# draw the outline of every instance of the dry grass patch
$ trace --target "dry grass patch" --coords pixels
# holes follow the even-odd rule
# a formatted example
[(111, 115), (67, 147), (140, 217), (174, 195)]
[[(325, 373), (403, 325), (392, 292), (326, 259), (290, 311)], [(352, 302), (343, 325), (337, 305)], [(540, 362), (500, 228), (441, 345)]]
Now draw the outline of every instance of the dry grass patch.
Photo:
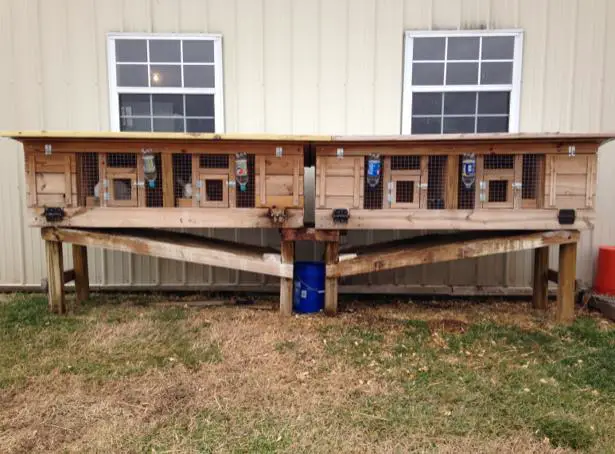
[(615, 332), (612, 325), (593, 316), (582, 318), (570, 328), (554, 327), (546, 317), (531, 312), (525, 303), (486, 303), (442, 302), (423, 304), (355, 305), (335, 319), (320, 315), (280, 318), (276, 312), (245, 307), (219, 306), (198, 309), (152, 306), (142, 297), (86, 305), (65, 318), (47, 314), (44, 298), (18, 296), (0, 306), (0, 445), (5, 452), (72, 452), (95, 451), (130, 452), (402, 452), (562, 452), (568, 450), (606, 452), (615, 444), (611, 421), (615, 419), (615, 356)]

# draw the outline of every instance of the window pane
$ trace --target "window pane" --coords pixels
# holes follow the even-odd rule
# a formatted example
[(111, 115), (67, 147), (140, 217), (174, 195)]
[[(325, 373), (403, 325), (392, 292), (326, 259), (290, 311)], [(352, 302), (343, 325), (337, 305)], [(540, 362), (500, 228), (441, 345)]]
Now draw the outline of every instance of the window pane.
[(213, 119), (186, 119), (186, 132), (215, 132), (215, 123)]
[(495, 59), (514, 59), (514, 42), (515, 38), (511, 36), (498, 37), (484, 37), (482, 44), (482, 59), (488, 60)]
[(512, 82), (513, 62), (483, 62), (481, 68), (481, 84), (511, 84)]
[(145, 115), (145, 116), (151, 116), (150, 107), (150, 96), (146, 94), (120, 94), (119, 96), (120, 116)]
[(412, 134), (441, 134), (441, 118), (430, 118), (412, 117)]
[(476, 100), (477, 92), (450, 92), (444, 94), (444, 115), (463, 115), (468, 114), (473, 116), (476, 112)]
[(189, 41), (183, 41), (183, 62), (199, 62), (203, 63), (208, 62), (214, 62), (214, 45), (213, 41), (205, 40), (193, 40)]
[(441, 115), (442, 111), (442, 93), (414, 93), (412, 99), (412, 115)]
[(442, 85), (444, 80), (444, 63), (414, 63), (412, 71), (412, 85)]
[(479, 117), (478, 120), (477, 132), (481, 133), (494, 132), (509, 132), (508, 116), (505, 117)]
[(448, 63), (447, 68), (447, 75), (446, 82), (447, 84), (456, 85), (477, 84), (478, 78), (478, 63)]
[(436, 38), (413, 38), (413, 61), (422, 60), (444, 60), (445, 52), (445, 38), (440, 37)]
[(153, 122), (154, 131), (165, 132), (184, 132), (184, 122), (183, 118), (154, 118)]
[(151, 65), (151, 86), (153, 87), (157, 86), (164, 87), (181, 87), (181, 71), (180, 66), (170, 65)]
[(153, 111), (153, 116), (184, 116), (183, 101), (183, 96), (181, 95), (163, 94), (165, 95), (152, 95)]
[(214, 107), (214, 95), (186, 95), (186, 116), (190, 116), (213, 117), (215, 112)]
[(443, 133), (474, 133), (475, 129), (475, 117), (444, 117), (444, 124)]
[(479, 55), (480, 37), (455, 37), (453, 38), (449, 38), (448, 43), (448, 47), (447, 60), (478, 60)]
[(147, 87), (148, 85), (147, 65), (117, 65), (117, 85), (123, 87)]
[(117, 62), (147, 62), (147, 42), (144, 40), (122, 39), (115, 39), (116, 59)]
[(184, 87), (200, 87), (211, 88), (215, 87), (215, 73), (214, 66), (208, 65), (193, 65), (189, 66), (184, 66)]
[(137, 118), (125, 117), (120, 119), (120, 127), (121, 131), (151, 131), (151, 118)]
[(478, 113), (481, 114), (508, 114), (509, 112), (510, 92), (479, 92)]
[(180, 40), (149, 40), (150, 52), (150, 62), (180, 62), (181, 58), (180, 49)]

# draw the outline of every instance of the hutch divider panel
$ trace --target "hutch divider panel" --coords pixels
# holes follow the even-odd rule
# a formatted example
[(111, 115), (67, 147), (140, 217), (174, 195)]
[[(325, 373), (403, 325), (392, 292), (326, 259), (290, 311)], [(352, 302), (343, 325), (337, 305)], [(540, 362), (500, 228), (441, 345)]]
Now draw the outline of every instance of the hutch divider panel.
[(304, 161), (303, 142), (290, 140), (246, 140), (223, 141), (216, 137), (211, 140), (197, 140), (187, 136), (174, 140), (155, 140), (151, 137), (120, 141), (116, 135), (111, 138), (102, 137), (75, 140), (69, 136), (23, 139), (26, 165), (28, 206), (33, 226), (122, 227), (160, 227), (297, 228), (303, 226), (304, 186)]

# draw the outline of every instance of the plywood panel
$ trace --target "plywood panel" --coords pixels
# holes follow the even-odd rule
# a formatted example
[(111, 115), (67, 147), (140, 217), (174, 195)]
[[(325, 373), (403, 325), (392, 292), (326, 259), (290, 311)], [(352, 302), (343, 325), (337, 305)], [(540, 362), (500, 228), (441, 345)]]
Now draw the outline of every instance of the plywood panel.
[(347, 177), (329, 176), (327, 174), (326, 183), (326, 196), (354, 196), (354, 190), (355, 180), (354, 176)]

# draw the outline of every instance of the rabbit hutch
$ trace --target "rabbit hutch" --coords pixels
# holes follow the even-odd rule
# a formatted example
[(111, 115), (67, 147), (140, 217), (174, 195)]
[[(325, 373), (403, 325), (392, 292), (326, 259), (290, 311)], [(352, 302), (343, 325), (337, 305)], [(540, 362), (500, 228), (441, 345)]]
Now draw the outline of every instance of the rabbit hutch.
[[(272, 275), (280, 278), (280, 312), (293, 313), (294, 244), (300, 240), (325, 242), (325, 313), (337, 312), (338, 281), (341, 277), (424, 264), (534, 249), (533, 306), (546, 309), (549, 281), (558, 282), (557, 320), (568, 321), (573, 318), (576, 271), (576, 248), (580, 230), (593, 228), (595, 214), (597, 148), (612, 136), (581, 134), (517, 134), (378, 137), (233, 135), (161, 133), (12, 132), (1, 134), (24, 144), (27, 213), (31, 226), (40, 227), (46, 248), (50, 310), (65, 312), (64, 283), (74, 280), (78, 302), (89, 295), (86, 246), (90, 246)], [(249, 245), (189, 234), (189, 228), (271, 228), (280, 229), (280, 249)], [(350, 229), (453, 231), (372, 245), (340, 248), (340, 237)], [(304, 194), (315, 194), (314, 226), (304, 224)], [(62, 243), (72, 244), (74, 270), (63, 270)], [(548, 269), (548, 247), (559, 246), (559, 271)], [(304, 181), (305, 167), (315, 167), (315, 181)]]

